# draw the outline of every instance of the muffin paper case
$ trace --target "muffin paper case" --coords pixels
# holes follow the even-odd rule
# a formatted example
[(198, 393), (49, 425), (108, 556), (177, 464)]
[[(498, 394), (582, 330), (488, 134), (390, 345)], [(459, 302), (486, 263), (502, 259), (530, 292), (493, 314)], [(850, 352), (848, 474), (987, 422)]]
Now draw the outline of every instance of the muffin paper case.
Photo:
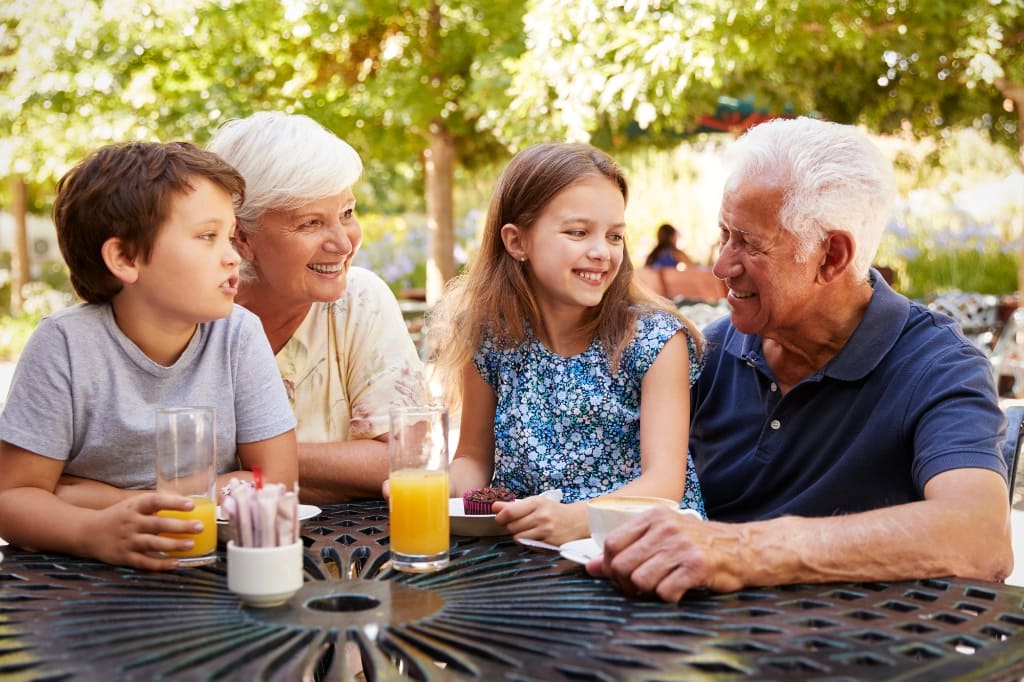
[(463, 495), (463, 503), (464, 513), (474, 515), (493, 514), (492, 504), (497, 501), (510, 502), (516, 499), (515, 494), (507, 488), (501, 487), (486, 487), (467, 490)]

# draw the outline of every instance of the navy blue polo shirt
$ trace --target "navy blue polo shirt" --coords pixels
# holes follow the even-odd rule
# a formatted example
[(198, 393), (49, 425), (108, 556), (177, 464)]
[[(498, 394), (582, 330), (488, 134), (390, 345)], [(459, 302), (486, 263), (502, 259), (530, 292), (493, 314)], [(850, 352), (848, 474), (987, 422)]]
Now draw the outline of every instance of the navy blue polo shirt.
[(963, 336), (954, 320), (896, 294), (874, 270), (870, 271), (874, 292), (865, 316), (843, 349), (824, 367), (782, 396), (763, 354), (761, 338), (736, 331), (728, 317), (712, 322), (705, 330), (707, 349), (703, 370), (692, 390), (691, 452), (699, 476), (709, 519), (735, 521), (772, 518), (784, 515), (823, 516), (856, 512), (923, 499), (923, 489), (929, 478), (947, 470), (967, 467), (993, 470), (1006, 477), (1007, 469), (999, 449), (1006, 433), (989, 360)]

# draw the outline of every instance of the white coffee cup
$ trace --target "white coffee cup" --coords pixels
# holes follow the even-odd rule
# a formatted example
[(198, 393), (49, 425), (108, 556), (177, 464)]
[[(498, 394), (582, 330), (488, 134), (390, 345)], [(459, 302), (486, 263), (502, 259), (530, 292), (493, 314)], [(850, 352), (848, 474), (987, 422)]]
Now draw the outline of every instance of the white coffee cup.
[(679, 509), (679, 503), (666, 498), (635, 496), (610, 496), (591, 500), (586, 503), (589, 529), (592, 538), (599, 546), (603, 548), (604, 541), (609, 533), (631, 519), (654, 508), (663, 507), (683, 513), (691, 511)]

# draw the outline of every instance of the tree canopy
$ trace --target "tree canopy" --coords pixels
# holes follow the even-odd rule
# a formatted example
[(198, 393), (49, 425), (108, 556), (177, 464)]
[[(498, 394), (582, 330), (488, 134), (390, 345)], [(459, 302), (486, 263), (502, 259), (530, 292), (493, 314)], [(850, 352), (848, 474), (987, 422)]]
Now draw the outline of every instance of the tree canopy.
[(522, 145), (546, 139), (588, 139), (605, 148), (669, 143), (692, 131), (698, 116), (713, 111), (720, 96), (752, 97), (762, 106), (863, 124), (877, 131), (908, 129), (923, 134), (963, 125), (985, 130), (995, 140), (1019, 147), (1024, 126), (1024, 0), (872, 0), (864, 3), (841, 0), (520, 0), (318, 0), (10, 0), (0, 6), (0, 174), (47, 188), (73, 163), (101, 143), (143, 138), (207, 140), (220, 122), (264, 108), (309, 114), (353, 144), (363, 155), (377, 206), (422, 205), (408, 191), (417, 187), (430, 216), (434, 293), (452, 273), (452, 169), (505, 160)]
[(532, 2), (525, 18), (527, 51), (510, 65), (512, 106), (493, 113), (493, 124), (509, 139), (526, 132), (517, 123), (529, 116), (547, 135), (586, 139), (605, 128), (620, 132), (632, 121), (654, 135), (691, 130), (696, 116), (713, 110), (720, 95), (751, 96), (769, 109), (811, 113), (839, 122), (860, 123), (881, 132), (904, 129), (930, 134), (950, 126), (965, 125), (983, 128), (1004, 143), (1019, 144), (1020, 111), (1024, 108), (1024, 2), (1020, 0), (878, 0), (871, 2), (779, 0), (693, 0), (548, 0)]

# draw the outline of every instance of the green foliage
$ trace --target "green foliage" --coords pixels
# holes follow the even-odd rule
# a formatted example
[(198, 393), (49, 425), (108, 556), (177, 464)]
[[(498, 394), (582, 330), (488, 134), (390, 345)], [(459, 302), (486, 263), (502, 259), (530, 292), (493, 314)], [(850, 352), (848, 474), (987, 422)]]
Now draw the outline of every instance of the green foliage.
[(999, 295), (1012, 294), (1016, 289), (1019, 254), (993, 249), (993, 245), (978, 241), (976, 249), (966, 245), (961, 248), (952, 249), (928, 243), (926, 239), (921, 245), (928, 250), (904, 261), (897, 261), (896, 271), (898, 288), (906, 296), (923, 301), (939, 293), (955, 290)]
[[(44, 316), (72, 304), (75, 300), (71, 290), (66, 267), (61, 261), (48, 261), (40, 265), (40, 274), (38, 280), (28, 283), (22, 290), (24, 301), (24, 312), (19, 316), (0, 315), (0, 361), (15, 361), (35, 327)], [(10, 304), (10, 253), (2, 252), (0, 258), (0, 309), (8, 311)]]
[(893, 267), (897, 276), (897, 288), (908, 297), (923, 299), (945, 291), (954, 290), (996, 294), (1012, 293), (1018, 289), (1018, 268), (1024, 224), (1024, 176), (1017, 169), (1015, 160), (1006, 148), (992, 143), (985, 134), (971, 129), (949, 130), (939, 139), (918, 141), (908, 137), (882, 138), (878, 141), (896, 159), (897, 175), (905, 199), (883, 237), (876, 262)]
[(16, 361), (31, 334), (41, 319), (40, 315), (27, 313), (16, 317), (6, 316), (0, 316), (0, 361), (11, 362)]
[(531, 0), (526, 18), (527, 52), (506, 66), (512, 75), (510, 108), (493, 112), (493, 124), (507, 139), (524, 140), (561, 136), (619, 146), (622, 138), (594, 136), (600, 130), (623, 131), (631, 121), (654, 133), (692, 130), (696, 115), (711, 112), (719, 95), (750, 96), (774, 111), (790, 107), (798, 113), (816, 112), (828, 120), (863, 123), (878, 131), (899, 131), (906, 125), (918, 133), (930, 133), (950, 125), (979, 127), (990, 131), (997, 141), (1013, 146), (1020, 143), (1016, 113), (1004, 109), (1004, 93), (1024, 82), (1024, 4), (1017, 0), (933, 0), (926, 2), (803, 0), (699, 0), (687, 3), (658, 0)]

